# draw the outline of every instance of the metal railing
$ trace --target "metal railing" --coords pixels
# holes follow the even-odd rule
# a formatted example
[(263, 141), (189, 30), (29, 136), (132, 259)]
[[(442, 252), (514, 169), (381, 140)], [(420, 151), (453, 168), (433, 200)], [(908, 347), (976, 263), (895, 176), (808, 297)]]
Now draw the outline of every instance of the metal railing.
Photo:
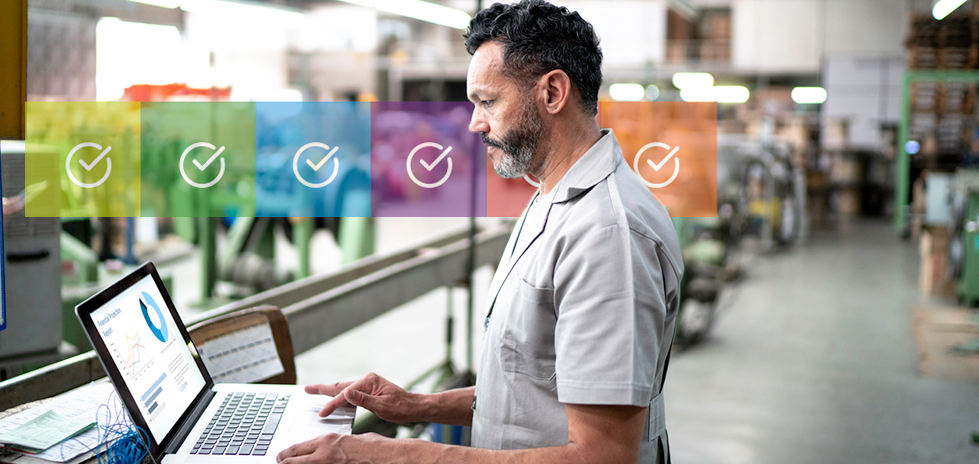
[[(409, 250), (364, 258), (334, 274), (312, 276), (249, 297), (185, 320), (187, 326), (234, 311), (261, 305), (272, 305), (280, 308), (288, 320), (295, 354), (304, 352), (430, 291), (467, 279), (468, 229), (461, 229), (441, 236)], [(105, 376), (105, 371), (94, 352), (90, 351), (74, 357), (10, 379), (0, 383), (0, 411), (14, 406), (59, 394)], [(474, 268), (497, 263), (504, 249), (513, 224), (507, 223), (478, 231), (474, 238), (475, 253)]]

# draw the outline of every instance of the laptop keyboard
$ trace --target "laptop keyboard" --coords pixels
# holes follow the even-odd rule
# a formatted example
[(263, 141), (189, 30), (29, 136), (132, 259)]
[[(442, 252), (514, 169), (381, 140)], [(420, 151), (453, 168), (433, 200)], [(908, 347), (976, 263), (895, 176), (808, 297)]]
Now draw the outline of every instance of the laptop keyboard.
[(279, 396), (273, 393), (244, 393), (240, 392), (227, 395), (218, 411), (213, 417), (192, 450), (190, 454), (205, 455), (255, 455), (264, 456), (267, 452), (275, 431), (291, 395)]

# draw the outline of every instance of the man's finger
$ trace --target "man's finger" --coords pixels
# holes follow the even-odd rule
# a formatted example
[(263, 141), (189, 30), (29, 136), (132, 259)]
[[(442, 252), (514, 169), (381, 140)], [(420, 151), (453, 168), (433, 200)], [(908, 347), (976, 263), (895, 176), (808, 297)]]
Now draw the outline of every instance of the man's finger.
[(375, 398), (371, 395), (352, 388), (348, 388), (342, 394), (347, 403), (373, 411), (375, 403)]
[(319, 417), (326, 417), (333, 413), (337, 408), (344, 406), (348, 404), (348, 402), (344, 395), (340, 394), (331, 400), (326, 403), (323, 408), (319, 413)]
[(323, 384), (309, 385), (305, 386), (305, 392), (309, 394), (321, 394), (331, 396), (336, 396), (350, 385), (354, 383), (354, 381), (348, 381), (344, 382), (339, 382), (332, 384)]
[(284, 458), (281, 459), (277, 457), (277, 462), (283, 464), (311, 464), (315, 463), (317, 456), (311, 453), (309, 454)]
[[(372, 386), (376, 379), (376, 375), (368, 374), (368, 375), (356, 381), (339, 383), (334, 384), (331, 391), (335, 391), (334, 399), (326, 403), (323, 409), (319, 412), (320, 417), (326, 417), (338, 408), (351, 402), (346, 396), (349, 391), (372, 391)], [(339, 390), (336, 389), (344, 385), (346, 387)]]
[(285, 459), (292, 457), (304, 456), (312, 453), (315, 451), (316, 447), (315, 439), (313, 439), (290, 446), (279, 453), (276, 457), (277, 462), (281, 462)]

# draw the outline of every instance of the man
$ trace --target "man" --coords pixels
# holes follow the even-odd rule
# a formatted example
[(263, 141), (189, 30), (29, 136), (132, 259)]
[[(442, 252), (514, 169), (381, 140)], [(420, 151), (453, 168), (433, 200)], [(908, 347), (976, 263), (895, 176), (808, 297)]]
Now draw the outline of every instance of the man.
[(540, 0), (527, 0), (511, 5), (496, 4), (476, 15), (465, 36), (467, 48), (473, 56), (467, 78), (468, 93), (475, 105), (470, 130), (481, 134), (498, 175), (516, 178), (528, 173), (540, 179), (540, 188), (514, 229), (489, 291), (489, 311), (476, 387), (425, 395), (410, 393), (373, 374), (354, 382), (309, 386), (306, 391), (334, 396), (319, 414), (326, 415), (347, 402), (371, 410), (381, 418), (398, 423), (423, 421), (472, 426), (472, 448), (412, 440), (394, 440), (372, 435), (344, 436), (328, 435), (286, 449), (278, 457), (282, 462), (465, 463), (652, 463), (669, 461), (661, 392), (672, 342), (682, 264), (678, 242), (667, 213), (626, 164), (612, 132), (599, 129), (596, 119), (602, 56), (594, 29), (578, 15)]

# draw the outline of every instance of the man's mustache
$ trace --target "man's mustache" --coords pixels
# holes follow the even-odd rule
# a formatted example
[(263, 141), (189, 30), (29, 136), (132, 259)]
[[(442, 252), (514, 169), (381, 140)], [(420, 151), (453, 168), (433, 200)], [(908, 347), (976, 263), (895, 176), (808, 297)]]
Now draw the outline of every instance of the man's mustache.
[(488, 145), (499, 149), (504, 150), (504, 147), (502, 143), (496, 141), (491, 139), (487, 136), (485, 132), (480, 132), (480, 135), (483, 142)]

